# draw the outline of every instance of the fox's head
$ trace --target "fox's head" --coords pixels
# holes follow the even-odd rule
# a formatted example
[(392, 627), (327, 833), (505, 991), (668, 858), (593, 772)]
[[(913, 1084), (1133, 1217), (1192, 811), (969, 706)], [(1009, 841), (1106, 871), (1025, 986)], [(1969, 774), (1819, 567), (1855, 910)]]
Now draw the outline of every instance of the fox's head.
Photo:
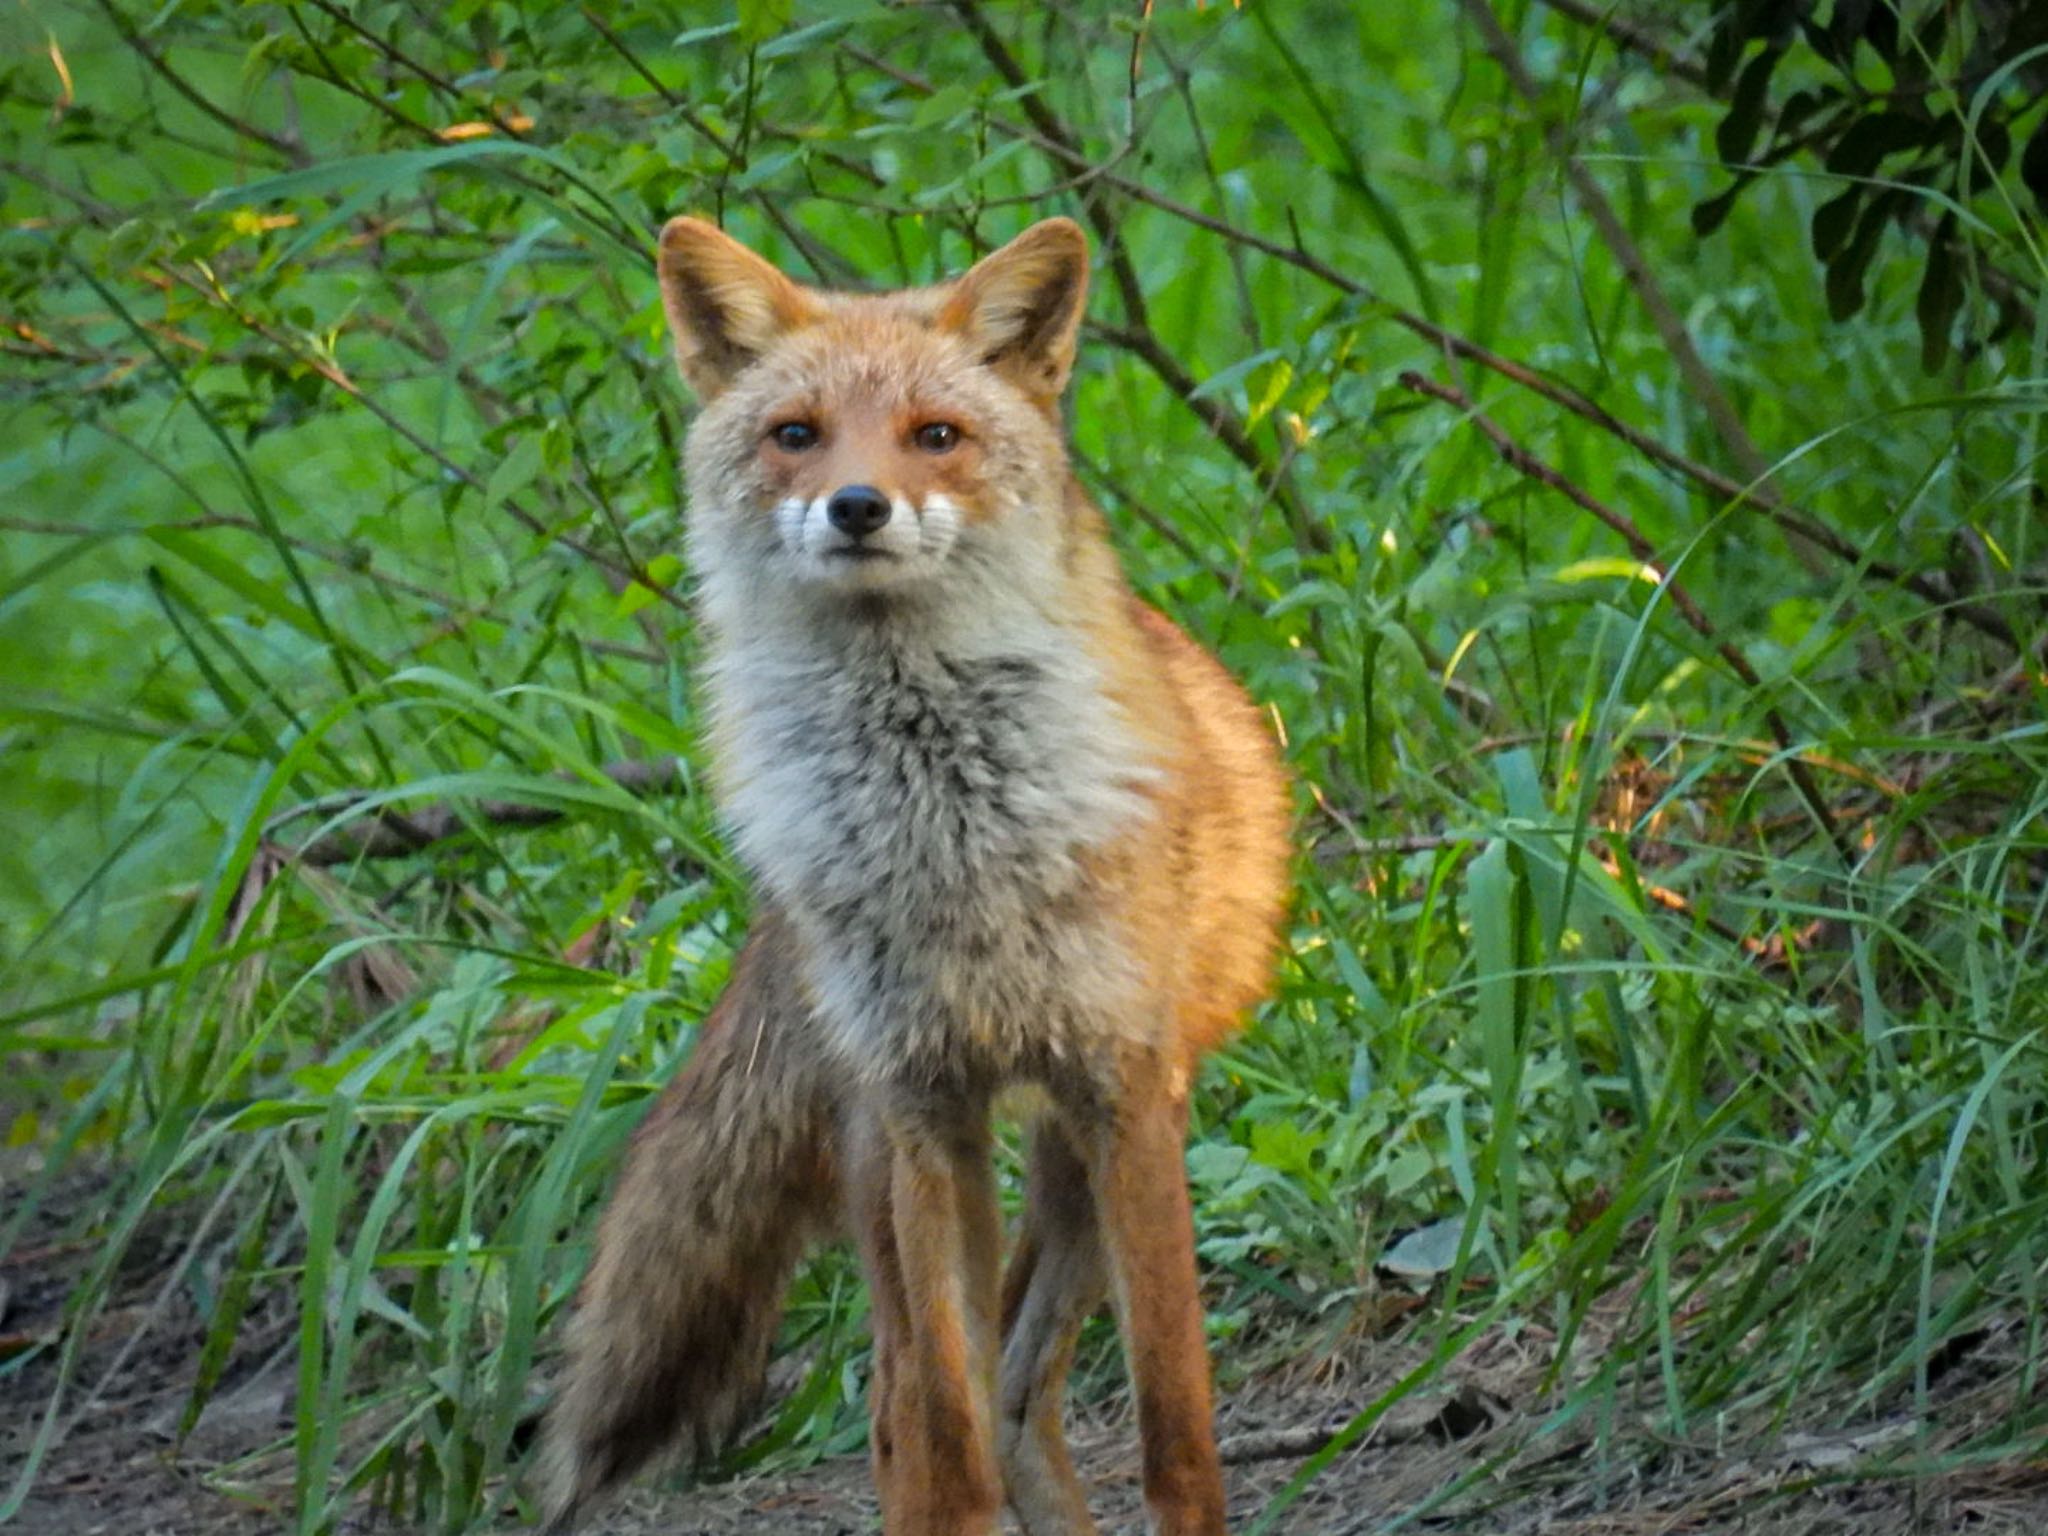
[(662, 230), (658, 272), (680, 371), (703, 403), (686, 450), (692, 559), (715, 615), (790, 599), (826, 605), (965, 593), (991, 582), (1030, 587), (1057, 568), (1068, 479), (1057, 406), (1072, 366), (1087, 284), (1086, 238), (1069, 219), (1042, 221), (949, 283), (871, 296), (803, 287), (706, 221), (677, 217)]

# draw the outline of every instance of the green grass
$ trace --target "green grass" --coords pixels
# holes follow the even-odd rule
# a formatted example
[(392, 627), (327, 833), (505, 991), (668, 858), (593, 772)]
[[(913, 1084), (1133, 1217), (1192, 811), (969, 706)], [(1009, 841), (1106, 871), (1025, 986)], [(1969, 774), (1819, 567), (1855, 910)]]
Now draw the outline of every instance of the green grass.
[[(137, 1232), (175, 1231), (162, 1288), (204, 1328), (186, 1421), (247, 1357), (245, 1326), (284, 1310), (299, 1376), (290, 1437), (211, 1476), (223, 1489), (282, 1489), (309, 1534), (367, 1495), (449, 1532), (511, 1506), (518, 1437), (624, 1132), (688, 1048), (745, 925), (746, 894), (694, 779), (699, 764), (674, 456), (689, 406), (669, 367), (647, 256), (661, 216), (706, 209), (802, 276), (911, 284), (951, 271), (1042, 212), (1115, 222), (1071, 415), (1081, 475), (1110, 511), (1135, 580), (1273, 704), (1301, 785), (1299, 893), (1278, 996), (1204, 1078), (1190, 1163), (1224, 1373), (1338, 1346), (1387, 1283), (1373, 1267), (1397, 1232), (1442, 1220), (1457, 1239), (1409, 1337), (1423, 1363), (1352, 1426), (1351, 1437), (1490, 1329), (1540, 1327), (1555, 1364), (1532, 1414), (1545, 1436), (1744, 1438), (1916, 1413), (1905, 1471), (2040, 1453), (2048, 1026), (2044, 268), (2016, 173), (1971, 184), (1967, 289), (1948, 360), (1926, 375), (1914, 307), (1924, 250), (1896, 229), (1876, 248), (1863, 312), (1836, 325), (1805, 232), (1841, 179), (1795, 155), (1758, 180), (1712, 236), (1693, 235), (1690, 209), (1724, 187), (1706, 95), (1544, 6), (1501, 8), (1537, 94), (1531, 106), (1453, 5), (1398, 29), (1336, 7), (1157, 7), (1139, 42), (1129, 10), (990, 8), (989, 33), (854, 3), (685, 17), (658, 10), (337, 4), (53, 13), (4, 23), (0, 577), (0, 1037), (23, 1192), (0, 1221), (6, 1248), (81, 1166), (110, 1171), (110, 1200), (68, 1216), (94, 1257), (70, 1304), (41, 1433), (0, 1510), (15, 1507), (104, 1362), (86, 1344)], [(742, 1463), (858, 1447), (865, 1299), (843, 1254), (799, 1281), (788, 1333), (801, 1384)], [(1655, 284), (1646, 302), (1535, 123), (1562, 123)], [(1967, 1412), (1946, 1409), (1941, 1364), (1986, 1329), (2009, 1345)], [(1650, 308), (1681, 319), (1741, 438), (1676, 362)], [(406, 846), (393, 816), (442, 817), (432, 846)], [(1958, 30), (1932, 60), (1952, 78), (1969, 39)], [(1501, 458), (1488, 427), (1560, 477)], [(1938, 99), (1967, 143), (1971, 100)], [(617, 764), (681, 763), (622, 786)]]

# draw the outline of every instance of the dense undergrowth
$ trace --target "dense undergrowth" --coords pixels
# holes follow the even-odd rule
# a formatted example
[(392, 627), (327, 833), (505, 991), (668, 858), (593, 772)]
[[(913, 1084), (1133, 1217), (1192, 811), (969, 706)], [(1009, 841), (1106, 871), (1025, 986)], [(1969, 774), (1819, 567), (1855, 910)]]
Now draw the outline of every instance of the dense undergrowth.
[[(259, 1347), (297, 1346), (295, 1430), (214, 1478), (291, 1484), (300, 1528), (318, 1531), (367, 1492), (450, 1531), (509, 1503), (532, 1393), (622, 1135), (688, 1046), (745, 925), (746, 895), (697, 786), (675, 450), (689, 406), (668, 365), (650, 271), (650, 233), (669, 212), (708, 211), (803, 277), (908, 284), (954, 270), (1043, 212), (1082, 216), (1099, 244), (1094, 319), (1071, 409), (1077, 470), (1111, 513), (1135, 580), (1270, 700), (1300, 782), (1299, 892), (1279, 996), (1204, 1078), (1190, 1159), (1224, 1376), (1400, 1326), (1421, 1346), (1411, 1390), (1487, 1329), (1518, 1328), (1552, 1359), (1544, 1434), (1742, 1437), (1915, 1411), (1910, 1465), (2039, 1452), (2048, 1114), (2048, 726), (2043, 247), (2017, 150), (1946, 190), (1801, 154), (1796, 123), (1762, 124), (1753, 181), (1705, 235), (1692, 210), (1723, 190), (1706, 5), (1633, 7), (1611, 35), (1598, 7), (1444, 4), (1399, 25), (1339, 6), (889, 8), (860, 2), (721, 10), (317, 1), (14, 11), (0, 81), (0, 455), (1, 1047), (13, 1167), (2, 1245), (83, 1165), (111, 1170), (110, 1203), (75, 1217), (95, 1245), (8, 1508), (64, 1431), (89, 1325), (130, 1236), (174, 1212), (167, 1277), (203, 1319), (190, 1414)], [(857, 1446), (863, 1301), (850, 1263), (826, 1257), (802, 1280), (788, 1327), (797, 1390), (741, 1460)], [(1988, 101), (2027, 139), (2042, 50), (1987, 76), (1967, 8), (1918, 60), (1855, 55), (1856, 87), (1970, 153)], [(1911, 192), (1871, 237), (1857, 315), (1834, 323), (1808, 225), (1850, 183)], [(1962, 1414), (1932, 1405), (1942, 1363), (1989, 1336), (2006, 1362)], [(1922, 351), (1927, 230), (1954, 249), (1944, 348)], [(1840, 75), (1791, 48), (1774, 89)]]

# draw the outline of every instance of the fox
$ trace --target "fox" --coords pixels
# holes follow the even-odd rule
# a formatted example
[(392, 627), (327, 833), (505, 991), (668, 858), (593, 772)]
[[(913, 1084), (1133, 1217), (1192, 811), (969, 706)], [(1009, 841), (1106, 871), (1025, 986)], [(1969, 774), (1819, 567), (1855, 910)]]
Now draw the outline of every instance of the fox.
[[(1062, 402), (1077, 354), (1091, 259), (1082, 228), (1064, 217), (1040, 221), (948, 282), (865, 294), (804, 285), (709, 222), (685, 215), (662, 227), (656, 268), (677, 368), (699, 405), (684, 439), (685, 553), (694, 578), (712, 793), (756, 904), (746, 940), (687, 1060), (635, 1131), (575, 1299), (537, 1463), (548, 1529), (566, 1532), (599, 1495), (671, 1446), (700, 1459), (731, 1441), (756, 1408), (791, 1272), (816, 1243), (850, 1237), (870, 1293), (869, 1459), (887, 1536), (984, 1536), (1008, 1506), (1026, 1536), (1083, 1536), (1096, 1530), (1063, 1433), (1063, 1398), (1080, 1329), (1106, 1300), (1113, 1306), (1135, 1399), (1143, 1497), (1158, 1536), (1221, 1536), (1227, 1524), (1184, 1153), (1194, 1073), (1270, 989), (1289, 882), (1291, 789), (1268, 723), (1221, 662), (1133, 590), (1068, 457)], [(1006, 1262), (991, 1126), (999, 1108), (1026, 1128), (1022, 1208)]]

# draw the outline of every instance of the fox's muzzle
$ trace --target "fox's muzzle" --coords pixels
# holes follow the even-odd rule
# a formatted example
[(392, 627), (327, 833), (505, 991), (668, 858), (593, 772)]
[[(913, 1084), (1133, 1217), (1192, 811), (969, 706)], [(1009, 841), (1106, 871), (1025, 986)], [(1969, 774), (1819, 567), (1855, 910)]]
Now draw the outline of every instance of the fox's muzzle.
[(838, 489), (828, 500), (826, 510), (828, 520), (835, 529), (851, 538), (863, 538), (884, 526), (891, 517), (891, 501), (879, 490), (867, 484), (851, 484)]

